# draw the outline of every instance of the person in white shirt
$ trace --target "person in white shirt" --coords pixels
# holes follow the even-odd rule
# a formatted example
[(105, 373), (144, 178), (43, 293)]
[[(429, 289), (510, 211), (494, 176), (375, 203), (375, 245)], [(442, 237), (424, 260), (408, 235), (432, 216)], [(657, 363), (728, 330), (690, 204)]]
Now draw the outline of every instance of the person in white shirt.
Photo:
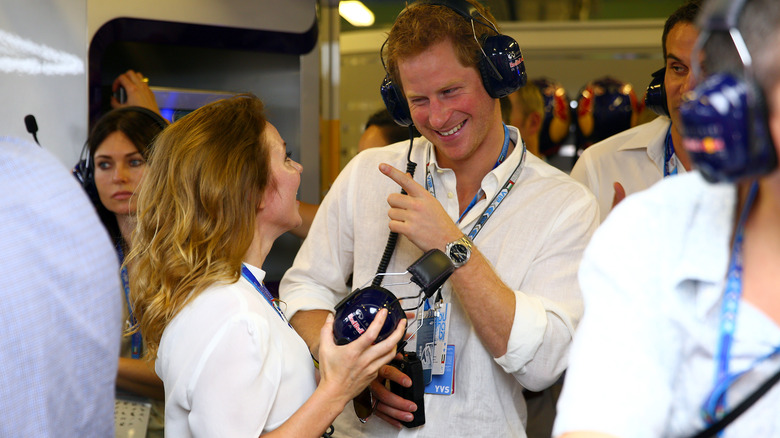
[[(292, 266), (281, 281), (280, 296), (287, 304), (287, 314), (316, 357), (319, 347), (316, 334), (337, 303), (350, 291), (373, 281), (390, 231), (398, 233), (397, 244), (388, 260), (387, 273), (403, 272), (427, 250), (442, 249), (458, 266), (442, 289), (440, 315), (448, 315), (447, 342), (445, 372), (427, 386), (424, 401), (425, 424), (412, 430), (400, 429), (400, 422), (413, 419), (418, 406), (384, 388), (385, 377), (408, 387), (412, 379), (391, 366), (381, 368), (380, 377), (369, 388), (378, 401), (375, 416), (363, 424), (349, 408), (333, 424), (341, 436), (483, 436), (524, 437), (527, 418), (523, 388), (538, 392), (556, 382), (566, 367), (569, 346), (583, 306), (575, 276), (581, 253), (598, 223), (597, 204), (585, 187), (526, 151), (516, 128), (502, 125), (499, 97), (516, 89), (522, 82), (520, 50), (498, 51), (509, 55), (499, 69), (510, 86), (497, 85), (475, 36), (499, 39), (485, 43), (510, 44), (507, 37), (498, 33), (491, 15), (476, 1), (412, 3), (398, 16), (385, 46), (385, 59), (392, 82), (403, 89), (397, 102), (410, 110), (407, 116), (425, 138), (361, 152), (345, 167), (329, 191)], [(420, 291), (413, 285), (387, 286), (398, 297), (414, 296)], [(413, 177), (402, 171), (408, 160), (420, 164)], [(420, 301), (407, 298), (403, 306), (413, 309)], [(420, 341), (417, 336), (410, 341), (410, 350)], [(487, 78), (481, 77), (479, 63), (485, 68)]]
[(156, 359), (155, 370), (165, 384), (165, 434), (178, 437), (199, 436), (256, 436), (320, 437), (347, 403), (374, 379), (380, 367), (391, 360), (406, 326), (404, 319), (385, 340), (374, 344), (387, 313), (383, 310), (362, 337), (345, 346), (335, 346), (331, 320), (321, 328), (320, 379), (317, 385), (314, 365), (306, 345), (286, 321), (279, 302), (264, 286), (262, 266), (275, 239), (301, 222), (296, 199), (302, 167), (291, 159), (276, 128), (264, 118), (262, 101), (251, 95), (240, 95), (204, 106), (171, 125), (157, 137), (137, 196), (137, 225), (126, 264), (130, 265), (131, 301), (146, 347), (146, 358)]
[(679, 107), (685, 93), (693, 88), (693, 77), (691, 73), (691, 53), (698, 34), (694, 21), (700, 9), (701, 0), (691, 0), (680, 7), (666, 20), (662, 37), (662, 47), (665, 64), (662, 87), (665, 92), (658, 96), (667, 100), (660, 105), (664, 114), (654, 120), (619, 133), (587, 148), (578, 159), (569, 175), (590, 188), (598, 200), (602, 221), (616, 204), (626, 196), (646, 189), (664, 177), (679, 173), (683, 173), (691, 168), (690, 159), (681, 144), (682, 138), (679, 115)]
[(690, 100), (681, 107), (685, 145), (697, 170), (662, 182), (623, 201), (597, 231), (583, 258), (579, 276), (585, 300), (585, 314), (576, 334), (554, 431), (556, 436), (568, 438), (623, 437), (690, 437), (708, 429), (707, 436), (740, 437), (780, 437), (780, 385), (775, 384), (718, 435), (714, 427), (772, 376), (780, 376), (780, 308), (777, 269), (780, 262), (780, 170), (777, 166), (780, 138), (780, 4), (774, 0), (719, 0), (706, 3), (697, 22), (701, 28), (702, 58), (694, 50), (692, 59), (702, 59), (707, 76), (700, 81)]
[(10, 137), (0, 137), (0, 224), (3, 234), (0, 240), (0, 380), (0, 437), (114, 437), (114, 397), (121, 337), (121, 313), (119, 265), (111, 243), (86, 195), (62, 164), (49, 152), (36, 144)]

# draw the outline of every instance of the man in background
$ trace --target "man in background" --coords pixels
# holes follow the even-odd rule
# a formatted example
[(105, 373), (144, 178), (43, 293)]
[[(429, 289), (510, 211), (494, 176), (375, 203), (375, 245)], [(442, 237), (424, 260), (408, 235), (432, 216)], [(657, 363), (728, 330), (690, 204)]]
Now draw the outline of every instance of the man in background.
[[(402, 141), (408, 141), (410, 135), (409, 128), (398, 125), (393, 119), (387, 108), (382, 108), (370, 116), (366, 123), (364, 131), (359, 140), (358, 145), (358, 152), (374, 147), (380, 147)], [(419, 136), (417, 130), (412, 127), (413, 136)]]
[(693, 77), (691, 69), (691, 52), (699, 33), (693, 22), (700, 9), (701, 0), (691, 0), (676, 10), (666, 21), (662, 37), (662, 46), (665, 65), (663, 84), (665, 91), (659, 106), (666, 105), (666, 115), (617, 134), (587, 148), (572, 169), (571, 176), (591, 189), (599, 203), (602, 222), (616, 204), (627, 195), (643, 190), (665, 177), (686, 172), (691, 165), (687, 154), (682, 147), (681, 123), (679, 116), (679, 107), (684, 94), (693, 87)]
[(510, 102), (509, 109), (505, 113), (504, 121), (508, 124), (517, 127), (524, 141), (529, 152), (540, 157), (539, 146), (539, 137), (544, 119), (544, 103), (542, 95), (538, 87), (533, 82), (528, 81), (525, 85), (505, 98)]

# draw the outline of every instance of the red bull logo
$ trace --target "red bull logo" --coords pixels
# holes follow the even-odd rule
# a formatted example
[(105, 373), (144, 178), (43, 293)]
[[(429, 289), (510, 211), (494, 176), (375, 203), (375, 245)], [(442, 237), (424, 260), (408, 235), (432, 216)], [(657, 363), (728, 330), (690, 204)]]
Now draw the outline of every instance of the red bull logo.
[(355, 320), (353, 315), (351, 313), (348, 317), (350, 323), (356, 331), (357, 333), (362, 335), (365, 331), (365, 329)]
[(711, 154), (719, 152), (725, 149), (725, 143), (722, 138), (704, 137), (703, 139), (691, 138), (684, 138), (683, 141), (684, 146), (689, 152), (698, 153), (705, 152), (703, 153)]

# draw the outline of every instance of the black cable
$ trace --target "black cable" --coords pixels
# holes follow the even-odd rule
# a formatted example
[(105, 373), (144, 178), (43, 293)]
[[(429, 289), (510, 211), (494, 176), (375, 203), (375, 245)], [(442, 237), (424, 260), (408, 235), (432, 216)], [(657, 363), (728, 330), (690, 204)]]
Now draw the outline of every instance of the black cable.
[[(398, 237), (398, 232), (390, 232), (387, 243), (379, 264), (376, 275), (372, 283), (372, 287), (377, 287), (381, 286), (383, 275), (386, 271), (395, 248)], [(410, 174), (413, 179), (417, 163), (411, 162), (411, 156), (414, 138), (414, 130), (413, 125), (409, 125), (410, 138), (409, 149), (407, 157), (407, 164), (406, 173)], [(405, 190), (401, 189), (401, 194), (407, 194)]]
[(730, 412), (719, 420), (700, 432), (693, 436), (693, 438), (703, 438), (715, 436), (751, 406), (775, 384), (780, 380), (780, 369), (774, 375), (767, 380), (749, 396)]

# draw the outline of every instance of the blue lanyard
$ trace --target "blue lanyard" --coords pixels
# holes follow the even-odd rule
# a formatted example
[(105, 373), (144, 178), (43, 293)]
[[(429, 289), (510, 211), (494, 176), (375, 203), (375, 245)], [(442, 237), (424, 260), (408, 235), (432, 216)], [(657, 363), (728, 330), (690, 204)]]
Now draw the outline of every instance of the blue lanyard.
[[(501, 152), (497, 160), (492, 169), (494, 169), (500, 165), (505, 159), (507, 154), (510, 138), (507, 126), (503, 123), (504, 135), (504, 140)], [(457, 223), (459, 223), (463, 218), (473, 207), (481, 198), (483, 194), (482, 188), (480, 189), (463, 212), (458, 218)]]
[(711, 424), (724, 415), (726, 403), (726, 394), (729, 387), (742, 376), (763, 361), (780, 353), (780, 345), (767, 354), (756, 359), (748, 368), (739, 372), (729, 373), (729, 366), (730, 354), (736, 323), (736, 316), (742, 291), (743, 251), (744, 227), (758, 189), (758, 183), (754, 182), (751, 187), (740, 217), (735, 233), (726, 286), (721, 307), (720, 324), (720, 333), (717, 356), (715, 384), (712, 391), (702, 406), (702, 417), (707, 424)]
[(268, 289), (264, 285), (262, 282), (258, 281), (246, 265), (242, 264), (242, 275), (265, 299), (272, 308), (273, 308), (283, 321), (290, 325), (280, 308), (278, 304), (278, 300), (273, 297)]
[[(137, 323), (136, 319), (135, 319), (129, 297), (130, 292), (128, 272), (126, 267), (122, 266), (120, 270), (120, 275), (125, 296), (128, 312), (128, 322), (129, 327), (134, 327)], [(136, 359), (140, 359), (141, 355), (142, 339), (141, 331), (137, 331), (131, 335), (131, 358)], [(124, 256), (121, 244), (117, 245), (117, 250), (120, 264), (123, 263)]]
[(665, 139), (664, 156), (663, 177), (665, 178), (669, 176), (676, 175), (678, 172), (676, 160), (672, 160), (675, 154), (675, 151), (671, 134), (671, 125), (670, 125)]
[[(501, 190), (497, 192), (469, 233), (468, 237), (473, 241), (486, 222), (514, 186), (520, 175), (524, 161), (526, 152), (526, 148), (524, 142), (522, 142), (522, 153), (521, 158), (516, 168), (507, 180)], [(504, 133), (505, 137), (501, 152), (496, 163), (493, 168), (494, 169), (504, 161), (507, 155), (510, 138), (508, 128), (504, 124)], [(436, 197), (433, 179), (428, 166), (426, 166), (426, 189), (435, 197)], [(458, 219), (458, 223), (466, 214), (479, 200), (483, 193), (481, 189)]]

